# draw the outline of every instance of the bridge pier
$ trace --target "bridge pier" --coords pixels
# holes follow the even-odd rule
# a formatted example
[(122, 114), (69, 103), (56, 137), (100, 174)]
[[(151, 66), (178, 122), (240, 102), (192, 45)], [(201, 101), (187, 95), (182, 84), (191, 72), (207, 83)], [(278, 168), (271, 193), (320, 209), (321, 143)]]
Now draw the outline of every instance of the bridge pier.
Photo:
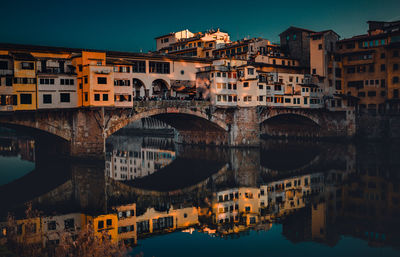
[(228, 145), (233, 147), (238, 146), (259, 146), (260, 142), (260, 137), (259, 120), (256, 107), (248, 107), (236, 109), (233, 113), (229, 135), (229, 140)]
[(79, 110), (74, 113), (72, 124), (72, 137), (70, 143), (70, 156), (80, 158), (104, 158), (104, 151), (105, 141), (103, 137), (103, 130), (101, 126), (102, 122), (102, 118), (97, 110)]

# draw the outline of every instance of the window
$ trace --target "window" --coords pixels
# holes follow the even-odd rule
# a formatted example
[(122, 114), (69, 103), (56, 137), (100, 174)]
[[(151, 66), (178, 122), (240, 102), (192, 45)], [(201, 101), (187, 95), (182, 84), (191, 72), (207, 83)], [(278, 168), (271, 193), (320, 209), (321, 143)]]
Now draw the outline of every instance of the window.
[(47, 224), (48, 230), (56, 230), (56, 224), (57, 226), (56, 221), (49, 221)]
[(254, 69), (252, 68), (248, 68), (247, 71), (248, 71), (248, 75), (254, 75)]
[(394, 76), (392, 80), (393, 82), (393, 84), (395, 84), (399, 83), (399, 77), (398, 76)]
[(399, 51), (395, 50), (394, 52), (393, 50), (393, 57), (399, 57)]
[(376, 95), (376, 91), (368, 91), (368, 97), (375, 97)]
[(341, 80), (336, 80), (335, 85), (336, 90), (341, 90), (342, 89), (341, 84)]
[[(94, 97), (95, 102), (96, 101), (100, 101), (100, 94), (95, 94)], [(87, 100), (86, 99), (86, 101), (87, 101)]]
[(381, 79), (381, 88), (385, 88), (385, 79)]
[(52, 102), (52, 95), (48, 94), (44, 94), (43, 97), (43, 104), (51, 104)]
[(322, 48), (322, 44), (319, 44), (318, 47), (319, 50), (323, 49)]
[(393, 98), (399, 98), (399, 90), (398, 89), (394, 89), (393, 92)]
[(32, 62), (21, 62), (21, 69), (29, 70), (33, 70), (34, 68), (34, 63)]
[(316, 74), (316, 69), (314, 69), (316, 68), (312, 69), (312, 74)]
[(384, 59), (386, 57), (385, 54), (386, 53), (381, 53), (381, 59)]
[(104, 227), (104, 221), (98, 221), (98, 229), (103, 229)]
[(398, 69), (398, 64), (396, 63), (394, 64), (393, 65), (393, 71), (397, 71)]
[(12, 86), (12, 77), (6, 77), (6, 86)]
[(107, 77), (98, 77), (97, 80), (97, 84), (107, 84)]
[(108, 101), (108, 94), (103, 94), (103, 101)]
[(63, 103), (69, 103), (70, 101), (70, 93), (61, 93), (60, 96), (60, 102)]
[(86, 92), (84, 93), (85, 97), (85, 101), (88, 101), (88, 92)]
[(18, 77), (20, 78), (14, 78), (14, 83), (17, 84), (36, 84), (36, 78), (24, 78)]
[(369, 67), (369, 72), (374, 72), (375, 71), (375, 67), (374, 64), (370, 64)]
[(110, 226), (112, 226), (112, 220), (111, 219), (107, 219), (106, 221), (107, 227)]
[(74, 230), (75, 228), (74, 220), (75, 219), (72, 218), (64, 220), (64, 225), (65, 229), (70, 230)]
[(30, 94), (20, 94), (20, 104), (32, 104), (32, 95)]
[(0, 70), (7, 70), (8, 68), (8, 62), (6, 61), (0, 61)]
[(356, 73), (355, 72), (355, 68), (353, 65), (352, 67), (348, 67), (346, 70), (348, 74)]
[(132, 61), (132, 72), (135, 73), (145, 73), (146, 71), (146, 65), (145, 61)]
[(88, 82), (88, 77), (84, 77), (84, 83), (87, 84)]
[(249, 83), (248, 82), (244, 82), (243, 87), (249, 87)]
[(149, 72), (151, 73), (168, 74), (170, 73), (170, 63), (166, 62), (154, 62), (150, 61), (149, 64)]
[(335, 76), (337, 77), (341, 77), (341, 68), (335, 68)]
[(381, 71), (385, 71), (386, 69), (386, 68), (385, 64), (381, 64)]

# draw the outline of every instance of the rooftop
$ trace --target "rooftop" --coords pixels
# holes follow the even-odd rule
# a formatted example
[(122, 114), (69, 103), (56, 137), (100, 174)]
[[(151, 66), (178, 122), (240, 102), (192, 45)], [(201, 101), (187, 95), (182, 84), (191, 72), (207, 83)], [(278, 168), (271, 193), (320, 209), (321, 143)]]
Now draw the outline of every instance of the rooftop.
[(290, 27), (278, 35), (280, 36), (286, 32), (290, 30), (305, 31), (303, 32), (314, 33), (316, 32), (308, 29), (306, 29), (293, 26), (290, 26)]
[(76, 58), (82, 51), (95, 52), (105, 52), (107, 57), (122, 58), (135, 58), (142, 59), (146, 58), (172, 60), (180, 61), (201, 62), (205, 62), (209, 64), (210, 60), (204, 58), (192, 57), (180, 56), (164, 54), (147, 53), (125, 52), (120, 51), (100, 50), (92, 49), (76, 48), (60, 47), (46, 46), (30, 45), (16, 44), (4, 43), (0, 43), (0, 50), (19, 51), (12, 54), (18, 58), (34, 60), (36, 59), (28, 52), (60, 53), (73, 53)]

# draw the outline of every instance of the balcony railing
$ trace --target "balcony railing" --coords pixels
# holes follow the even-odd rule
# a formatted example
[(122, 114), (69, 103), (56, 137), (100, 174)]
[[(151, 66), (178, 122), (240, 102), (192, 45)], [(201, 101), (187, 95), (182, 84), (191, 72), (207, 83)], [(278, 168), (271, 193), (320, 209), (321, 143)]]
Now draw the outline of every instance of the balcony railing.
[(0, 68), (0, 75), (13, 75), (13, 70), (5, 69), (7, 70), (1, 70)]
[(62, 70), (58, 67), (46, 67), (48, 68), (43, 68), (38, 70), (38, 73), (47, 74), (74, 74), (74, 71), (67, 69)]

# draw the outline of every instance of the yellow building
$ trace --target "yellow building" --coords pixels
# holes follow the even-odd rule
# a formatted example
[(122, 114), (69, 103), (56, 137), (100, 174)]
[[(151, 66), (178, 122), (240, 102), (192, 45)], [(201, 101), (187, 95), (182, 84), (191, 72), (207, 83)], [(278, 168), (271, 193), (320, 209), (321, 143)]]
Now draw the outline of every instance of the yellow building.
[(36, 71), (35, 58), (29, 53), (13, 53), (14, 61), (14, 70), (13, 91), (16, 96), (17, 94), (17, 105), (13, 110), (33, 110), (37, 109), (37, 94), (36, 75)]
[(78, 106), (83, 106), (87, 107), (92, 106), (114, 106), (114, 81), (113, 66), (106, 66), (106, 52), (93, 52), (83, 51), (80, 55), (73, 57), (73, 65), (77, 67), (78, 101)]
[(91, 218), (90, 219), (93, 223), (94, 234), (99, 237), (100, 237), (105, 233), (108, 235), (112, 242), (117, 242), (118, 240), (118, 218), (117, 214), (104, 214), (106, 215), (102, 215)]
[(42, 242), (42, 231), (41, 220), (38, 216), (37, 218), (33, 218), (20, 220), (16, 220), (16, 234), (17, 238), (16, 238), (18, 243), (37, 244), (41, 244)]
[(153, 208), (148, 209), (143, 215), (137, 217), (137, 232), (138, 236), (142, 236), (151, 234), (156, 233), (171, 232), (177, 229), (182, 229), (199, 224), (198, 216), (198, 209), (195, 207), (187, 207), (174, 209), (173, 206), (169, 211), (161, 212), (157, 211)]
[(123, 205), (124, 206), (119, 206), (115, 208), (118, 214), (118, 241), (122, 241), (126, 244), (128, 245), (137, 244), (137, 240), (136, 217), (136, 205), (134, 202), (133, 204)]

